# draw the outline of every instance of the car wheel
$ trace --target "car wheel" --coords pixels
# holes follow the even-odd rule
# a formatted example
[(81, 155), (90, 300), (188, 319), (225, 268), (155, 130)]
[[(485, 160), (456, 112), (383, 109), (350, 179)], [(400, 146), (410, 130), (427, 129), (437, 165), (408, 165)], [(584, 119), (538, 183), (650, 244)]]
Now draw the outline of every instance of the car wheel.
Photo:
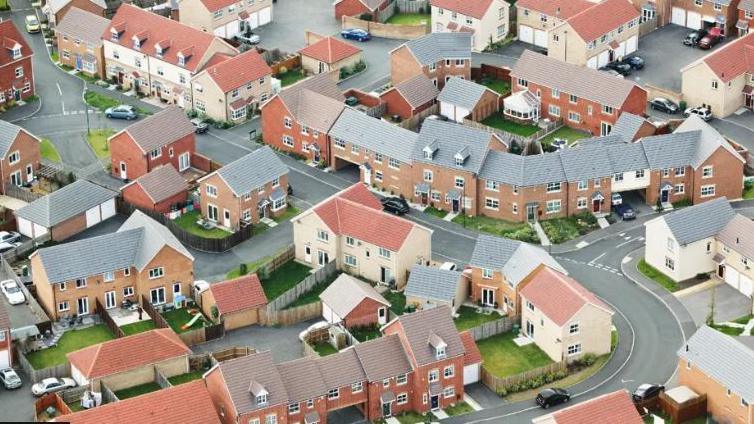
[(106, 114), (106, 118), (111, 119), (112, 119), (112, 115), (110, 114)]
[(550, 407), (549, 403), (545, 403), (543, 406), (544, 409), (549, 409), (549, 405)]
[(564, 401), (564, 403), (568, 403), (570, 399), (570, 397), (566, 397)]

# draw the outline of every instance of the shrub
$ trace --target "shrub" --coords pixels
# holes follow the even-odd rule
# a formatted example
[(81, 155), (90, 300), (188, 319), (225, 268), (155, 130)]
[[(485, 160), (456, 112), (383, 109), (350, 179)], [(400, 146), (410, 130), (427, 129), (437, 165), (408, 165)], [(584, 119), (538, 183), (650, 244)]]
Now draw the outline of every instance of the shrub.
[(239, 271), (240, 275), (246, 275), (248, 272), (248, 265), (245, 263), (241, 263), (239, 267)]
[(581, 365), (585, 366), (586, 367), (593, 365), (596, 361), (597, 358), (595, 354), (591, 353), (585, 353), (580, 360)]
[(217, 306), (216, 305), (212, 305), (211, 309), (211, 313), (213, 320), (217, 320), (219, 316), (219, 310)]
[(679, 108), (682, 112), (683, 111), (687, 108), (687, 102), (685, 100), (681, 100), (679, 103)]
[(286, 66), (280, 66), (279, 69), (279, 74), (284, 74), (288, 72), (288, 70)]
[(497, 394), (501, 397), (504, 397), (508, 394), (508, 390), (505, 389), (507, 388), (501, 388), (497, 390)]
[(372, 21), (373, 19), (373, 15), (370, 13), (362, 13), (359, 17), (359, 19), (367, 21)]

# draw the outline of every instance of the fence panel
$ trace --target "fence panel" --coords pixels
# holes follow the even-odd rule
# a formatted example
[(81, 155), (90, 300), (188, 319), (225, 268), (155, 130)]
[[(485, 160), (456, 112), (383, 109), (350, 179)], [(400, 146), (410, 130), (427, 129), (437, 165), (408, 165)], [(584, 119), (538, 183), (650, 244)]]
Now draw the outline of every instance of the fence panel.
[(301, 322), (313, 319), (321, 316), (322, 312), (322, 301), (317, 301), (317, 302), (288, 309), (267, 311), (264, 322), (264, 324), (269, 326), (276, 325), (289, 326)]
[(413, 130), (417, 128), (420, 122), (421, 122), (429, 116), (434, 115), (439, 113), (439, 104), (435, 104), (409, 118), (404, 120), (397, 124), (399, 126), (406, 129)]
[(70, 366), (67, 362), (63, 364), (41, 369), (35, 369), (31, 364), (23, 353), (19, 351), (18, 354), (18, 361), (24, 371), (35, 384), (46, 378), (55, 378), (66, 377), (70, 375)]
[(90, 388), (87, 384), (83, 386), (79, 386), (58, 392), (61, 398), (66, 404), (72, 404), (80, 402), (81, 399), (84, 393)]
[(209, 341), (217, 339), (224, 337), (225, 333), (225, 329), (224, 324), (220, 323), (218, 324), (210, 325), (204, 327), (205, 335), (205, 341)]
[(146, 295), (142, 294), (142, 299), (141, 306), (144, 311), (148, 314), (153, 321), (156, 328), (169, 328), (170, 326), (166, 321), (156, 309), (149, 301)]
[(271, 302), (268, 303), (267, 308), (268, 313), (281, 310), (292, 303), (302, 295), (309, 291), (318, 284), (324, 281), (336, 271), (336, 261), (331, 261), (323, 267), (318, 269), (292, 288), (287, 291)]
[(426, 0), (396, 0), (394, 3), (400, 13), (429, 13), (430, 11), (429, 2)]
[(561, 362), (553, 363), (546, 366), (523, 372), (523, 373), (505, 377), (498, 377), (489, 372), (483, 364), (481, 372), (482, 383), (496, 393), (500, 393), (504, 389), (506, 390), (510, 387), (546, 374), (568, 369), (566, 360)]
[(172, 385), (165, 376), (159, 369), (155, 367), (155, 381), (161, 388), (165, 389), (171, 387), (172, 387)]
[(247, 356), (251, 354), (256, 353), (256, 350), (247, 346), (241, 347), (233, 347), (226, 349), (213, 352), (210, 354), (213, 358), (219, 362), (221, 362), (236, 358), (241, 357)]
[(470, 328), (467, 330), (471, 334), (475, 341), (490, 337), (499, 334), (511, 331), (514, 322), (516, 318), (512, 319), (508, 317), (503, 317), (498, 320), (487, 322), (475, 327)]
[(105, 404), (119, 401), (119, 399), (111, 389), (103, 382), (101, 382), (100, 388), (101, 386), (102, 400), (102, 404)]
[(178, 333), (178, 337), (188, 346), (193, 346), (205, 342), (205, 331), (203, 327), (184, 332)]
[(4, 194), (24, 201), (30, 203), (42, 197), (42, 194), (33, 192), (30, 190), (22, 188), (10, 183), (6, 183), (4, 189)]
[(95, 298), (96, 312), (101, 318), (104, 323), (117, 338), (125, 337), (125, 335), (121, 328), (117, 325), (109, 313), (100, 302), (99, 298)]

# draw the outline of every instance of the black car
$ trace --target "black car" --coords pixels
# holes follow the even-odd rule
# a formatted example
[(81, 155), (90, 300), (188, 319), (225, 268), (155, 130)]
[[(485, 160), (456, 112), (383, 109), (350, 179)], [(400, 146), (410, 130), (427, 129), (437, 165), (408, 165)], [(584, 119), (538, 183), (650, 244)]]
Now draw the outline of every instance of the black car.
[(693, 31), (687, 35), (683, 42), (684, 45), (691, 46), (696, 46), (702, 38), (708, 34), (707, 30), (703, 29), (699, 29)]
[(650, 108), (654, 110), (658, 110), (670, 114), (677, 114), (680, 110), (679, 106), (673, 102), (664, 98), (658, 97), (651, 100), (650, 104)]
[(397, 215), (401, 215), (405, 214), (409, 212), (409, 206), (406, 200), (402, 198), (398, 197), (391, 197), (382, 199), (383, 210)]
[(569, 392), (564, 389), (558, 388), (548, 388), (543, 390), (537, 395), (536, 399), (536, 403), (545, 409), (558, 404), (565, 403), (569, 401), (571, 396)]
[(616, 214), (624, 220), (631, 220), (636, 218), (636, 214), (632, 207), (627, 203), (624, 202), (613, 207)]
[(648, 384), (641, 384), (632, 394), (632, 398), (634, 402), (642, 402), (651, 399), (660, 395), (665, 389), (664, 385)]
[(620, 62), (628, 65), (633, 69), (639, 70), (644, 68), (644, 63), (645, 65), (644, 59), (638, 56), (632, 56), (625, 58)]
[(624, 76), (627, 76), (631, 74), (632, 67), (628, 64), (623, 63), (615, 61), (607, 64), (601, 69), (610, 69), (614, 70)]

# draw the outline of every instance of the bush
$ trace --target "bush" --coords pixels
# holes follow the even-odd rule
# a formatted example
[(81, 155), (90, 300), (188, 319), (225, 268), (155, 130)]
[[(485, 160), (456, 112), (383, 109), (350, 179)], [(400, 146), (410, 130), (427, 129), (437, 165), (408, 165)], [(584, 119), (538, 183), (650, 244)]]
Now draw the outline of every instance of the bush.
[(217, 306), (216, 305), (212, 305), (211, 309), (211, 313), (213, 320), (217, 320), (219, 316), (219, 310)]
[(288, 71), (287, 67), (283, 66), (280, 66), (279, 69), (279, 74), (284, 74), (288, 72)]
[(579, 362), (582, 366), (587, 367), (591, 366), (595, 363), (597, 358), (595, 354), (591, 353), (586, 353), (580, 358)]
[(684, 112), (687, 107), (687, 102), (685, 100), (681, 100), (679, 103), (679, 109)]
[[(370, 13), (362, 13), (359, 17), (359, 19), (367, 21), (372, 21), (373, 19), (373, 15)], [(397, 13), (397, 9), (396, 7), (396, 11)]]

